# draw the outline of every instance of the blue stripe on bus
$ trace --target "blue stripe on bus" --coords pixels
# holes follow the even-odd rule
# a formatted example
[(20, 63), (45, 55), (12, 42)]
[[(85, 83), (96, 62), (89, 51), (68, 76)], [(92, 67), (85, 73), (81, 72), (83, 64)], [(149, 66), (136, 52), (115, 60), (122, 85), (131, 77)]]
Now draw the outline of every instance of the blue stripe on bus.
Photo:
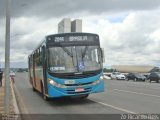
[(82, 83), (94, 82), (95, 81), (99, 79), (100, 77), (100, 75), (101, 77), (103, 73), (101, 71), (101, 73), (95, 76), (86, 78), (76, 79), (63, 79), (57, 78), (52, 76), (47, 73), (47, 78), (53, 79), (56, 83), (63, 84), (64, 84), (65, 80), (75, 80), (75, 84)]

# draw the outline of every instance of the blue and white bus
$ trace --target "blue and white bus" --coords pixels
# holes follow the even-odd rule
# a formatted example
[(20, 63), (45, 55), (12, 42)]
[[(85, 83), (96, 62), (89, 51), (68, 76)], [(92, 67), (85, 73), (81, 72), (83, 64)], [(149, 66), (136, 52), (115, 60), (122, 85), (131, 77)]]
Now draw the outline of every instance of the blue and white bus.
[(43, 94), (44, 99), (54, 98), (55, 97), (74, 96), (82, 98), (87, 98), (89, 94), (93, 93), (104, 92), (103, 69), (103, 52), (100, 46), (99, 36), (97, 34), (89, 33), (64, 33), (51, 35), (46, 36), (41, 44), (28, 56), (29, 76), (30, 82), (32, 86), (34, 91), (38, 91)]

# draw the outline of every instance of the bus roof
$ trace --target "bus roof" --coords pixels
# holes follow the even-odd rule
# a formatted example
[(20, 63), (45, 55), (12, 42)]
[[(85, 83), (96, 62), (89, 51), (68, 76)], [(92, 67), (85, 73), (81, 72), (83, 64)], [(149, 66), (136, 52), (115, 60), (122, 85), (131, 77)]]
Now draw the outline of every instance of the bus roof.
[(56, 36), (59, 35), (57, 36), (63, 35), (61, 36), (70, 35), (79, 35), (77, 34), (82, 35), (86, 34), (87, 36), (87, 34), (90, 35), (99, 35), (95, 33), (94, 33), (80, 32), (70, 32), (68, 33), (60, 33), (47, 35), (46, 37), (52, 36)]

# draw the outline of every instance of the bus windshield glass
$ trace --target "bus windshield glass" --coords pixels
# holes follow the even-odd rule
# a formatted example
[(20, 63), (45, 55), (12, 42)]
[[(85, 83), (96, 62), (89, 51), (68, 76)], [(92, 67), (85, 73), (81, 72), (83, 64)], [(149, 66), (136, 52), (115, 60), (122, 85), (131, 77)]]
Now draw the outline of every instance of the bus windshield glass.
[(57, 73), (65, 73), (80, 72), (91, 71), (100, 70), (102, 66), (101, 51), (99, 46), (68, 46), (66, 47), (52, 47), (48, 49), (48, 67), (50, 72)]

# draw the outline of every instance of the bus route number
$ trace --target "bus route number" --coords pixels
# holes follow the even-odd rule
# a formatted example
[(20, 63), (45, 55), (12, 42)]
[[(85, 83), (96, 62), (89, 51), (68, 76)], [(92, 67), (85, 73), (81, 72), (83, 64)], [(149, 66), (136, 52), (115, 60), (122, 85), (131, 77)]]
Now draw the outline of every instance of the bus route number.
[(55, 37), (55, 42), (63, 42), (64, 41), (64, 37)]

